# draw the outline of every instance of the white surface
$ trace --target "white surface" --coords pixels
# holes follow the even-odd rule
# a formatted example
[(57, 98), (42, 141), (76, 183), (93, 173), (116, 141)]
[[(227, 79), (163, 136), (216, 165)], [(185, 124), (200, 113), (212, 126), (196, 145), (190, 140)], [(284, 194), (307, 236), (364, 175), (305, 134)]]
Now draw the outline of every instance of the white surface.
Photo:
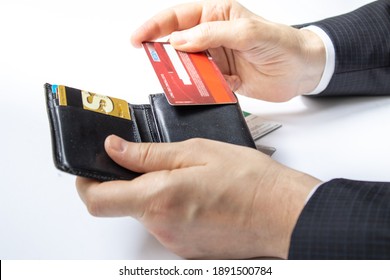
[[(1, 140), (0, 176), (0, 259), (173, 259), (178, 257), (167, 251), (135, 221), (129, 218), (100, 219), (89, 216), (74, 187), (74, 177), (57, 171), (52, 164), (50, 136), (42, 85), (47, 82), (64, 84), (104, 94), (121, 97), (133, 103), (147, 102), (147, 94), (161, 92), (161, 88), (143, 50), (132, 48), (129, 42), (130, 33), (145, 20), (159, 11), (181, 1), (80, 1), (42, 1), (0, 0), (0, 52)], [(307, 172), (324, 180), (336, 177), (390, 181), (388, 162), (390, 155), (390, 140), (388, 120), (390, 116), (390, 97), (320, 99), (298, 98), (286, 103), (274, 104), (240, 97), (242, 108), (268, 119), (283, 123), (283, 128), (263, 138), (262, 144), (277, 147), (275, 159), (291, 167)], [(303, 0), (299, 1), (279, 0), (248, 1), (240, 1), (252, 10), (268, 19), (289, 24), (308, 22), (349, 11), (369, 1)]]

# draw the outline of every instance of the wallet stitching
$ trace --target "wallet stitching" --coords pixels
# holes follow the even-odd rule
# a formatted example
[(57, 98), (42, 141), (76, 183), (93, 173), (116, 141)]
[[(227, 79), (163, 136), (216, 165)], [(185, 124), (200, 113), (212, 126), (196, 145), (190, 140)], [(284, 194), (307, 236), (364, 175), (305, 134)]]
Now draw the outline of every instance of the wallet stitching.
[(153, 142), (158, 142), (152, 131), (153, 131), (152, 123), (149, 112), (147, 111), (149, 110), (145, 110), (145, 115), (147, 122), (148, 127), (150, 132), (151, 137)]
[(155, 107), (155, 99), (162, 95), (160, 94), (151, 94), (150, 97), (150, 102), (152, 106), (152, 109), (153, 117), (155, 121), (157, 128), (157, 132), (159, 136), (160, 140), (160, 141), (167, 142), (165, 138), (166, 138), (162, 132), (161, 133), (160, 127), (161, 125), (158, 118), (156, 118)]
[[(137, 124), (136, 121), (132, 121), (132, 131), (134, 138), (138, 142), (142, 142), (139, 134), (138, 127), (136, 129)], [(134, 113), (133, 113), (131, 109), (130, 112), (131, 110), (131, 115), (132, 119), (136, 120)]]
[(70, 173), (75, 175), (78, 176), (86, 177), (99, 180), (99, 181), (116, 180), (127, 180), (132, 178), (133, 177), (125, 178), (127, 177), (117, 176), (107, 175), (103, 175), (97, 172), (90, 171), (83, 169), (75, 169), (68, 166), (64, 164), (58, 165), (58, 166), (62, 171)]
[[(148, 132), (152, 142), (158, 142), (153, 132), (153, 124), (150, 118), (150, 115), (148, 111), (149, 105), (145, 105), (141, 104), (143, 105), (132, 105), (133, 109), (136, 110), (141, 110), (142, 113), (146, 120), (146, 123), (148, 127)], [(142, 142), (142, 139), (141, 140)]]
[[(51, 126), (51, 130), (54, 131), (54, 135), (55, 134), (59, 133), (60, 129), (59, 129), (55, 111), (57, 107), (53, 104), (54, 101), (52, 96), (53, 92), (51, 90), (51, 85), (49, 84), (45, 84), (46, 96), (47, 107), (49, 118), (49, 125)], [(57, 138), (53, 136), (53, 134), (51, 136), (52, 147), (54, 160), (55, 165), (59, 166), (62, 161), (62, 153), (60, 147), (60, 143)]]
[(73, 172), (76, 176), (80, 176), (92, 178), (102, 181), (111, 180), (117, 180), (122, 178), (119, 178), (111, 176), (102, 175), (94, 172), (82, 170), (83, 171), (74, 170), (70, 169), (69, 171)]

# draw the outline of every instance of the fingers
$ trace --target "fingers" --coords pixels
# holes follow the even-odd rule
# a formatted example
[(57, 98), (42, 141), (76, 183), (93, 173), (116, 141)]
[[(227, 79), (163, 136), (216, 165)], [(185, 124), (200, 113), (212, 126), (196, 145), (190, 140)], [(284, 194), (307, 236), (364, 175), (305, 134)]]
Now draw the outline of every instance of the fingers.
[(248, 37), (253, 32), (250, 31), (253, 27), (252, 21), (247, 19), (237, 19), (239, 20), (227, 21), (219, 21), (205, 22), (186, 30), (173, 32), (170, 37), (170, 42), (174, 48), (182, 51), (193, 52), (203, 51), (210, 48), (227, 47), (225, 48), (244, 51), (248, 45), (248, 40), (251, 41)]
[(179, 193), (184, 191), (186, 186), (196, 187), (199, 170), (223, 153), (230, 155), (229, 149), (234, 149), (234, 145), (202, 139), (194, 139), (177, 143), (131, 143), (113, 135), (106, 138), (105, 147), (107, 152), (113, 160), (124, 167), (144, 174), (130, 181), (120, 181), (100, 182), (84, 178), (77, 178), (76, 185), (80, 196), (91, 214), (95, 216), (131, 216), (141, 220), (145, 213), (150, 212), (150, 207), (162, 207), (167, 203), (171, 208), (174, 203), (182, 203), (183, 197)]
[(111, 217), (130, 216), (141, 220), (151, 203), (152, 205), (154, 194), (167, 187), (171, 187), (180, 182), (180, 178), (171, 177), (169, 172), (164, 171), (162, 172), (154, 172), (143, 175), (130, 181), (111, 181), (103, 182), (81, 177), (77, 177), (76, 182), (76, 186), (80, 197), (86, 206), (90, 214), (97, 217)]
[(141, 43), (145, 41), (149, 41), (157, 39), (166, 36), (170, 34), (174, 31), (181, 30), (189, 28), (198, 24), (202, 15), (202, 4), (197, 2), (197, 3), (182, 4), (164, 11), (158, 14), (146, 22), (138, 29), (134, 32), (131, 38), (132, 44), (136, 47), (141, 47)]
[(101, 182), (86, 178), (81, 177), (77, 177), (76, 182), (76, 186), (80, 197), (86, 206), (89, 212), (94, 216), (108, 217), (111, 216), (126, 216), (128, 215), (138, 217), (142, 212), (136, 206), (138, 195), (135, 193), (135, 189), (131, 187), (131, 180), (124, 185), (124, 181), (106, 182)]
[(136, 47), (141, 47), (141, 42), (154, 40), (171, 34), (170, 40), (173, 46), (181, 51), (195, 52), (217, 47), (222, 46), (233, 49), (241, 49), (236, 46), (244, 43), (246, 46), (245, 40), (240, 40), (243, 33), (250, 35), (250, 29), (247, 33), (248, 26), (245, 24), (241, 24), (242, 20), (255, 19), (261, 18), (253, 14), (238, 3), (234, 1), (211, 0), (207, 1), (182, 4), (159, 13), (146, 22), (132, 34), (131, 43)]
[[(176, 143), (134, 143), (128, 142), (117, 136), (111, 135), (105, 140), (105, 148), (108, 154), (115, 162), (124, 167), (133, 171), (143, 173), (162, 170), (169, 170), (187, 167), (189, 166), (202, 165), (206, 162), (207, 153), (198, 153), (202, 150), (201, 146), (203, 141), (192, 140)], [(196, 157), (192, 156), (196, 153)]]
[(151, 213), (162, 211), (167, 208), (172, 208), (181, 205), (189, 194), (185, 191), (187, 186), (191, 186), (191, 189), (197, 189), (198, 175), (191, 167), (172, 171), (166, 170), (152, 172), (144, 174), (130, 181), (111, 181), (103, 182), (81, 177), (77, 177), (76, 182), (76, 186), (80, 197), (86, 206), (90, 214), (97, 217), (111, 217), (130, 216), (139, 220), (144, 220), (148, 218)]

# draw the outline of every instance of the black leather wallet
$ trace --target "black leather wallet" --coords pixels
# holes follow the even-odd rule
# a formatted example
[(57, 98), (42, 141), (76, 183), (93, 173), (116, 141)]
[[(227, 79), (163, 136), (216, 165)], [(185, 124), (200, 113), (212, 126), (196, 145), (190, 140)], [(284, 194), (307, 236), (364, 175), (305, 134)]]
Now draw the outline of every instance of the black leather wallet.
[[(97, 179), (103, 181), (121, 179), (132, 179), (140, 175), (116, 164), (106, 153), (104, 147), (104, 142), (107, 136), (114, 134), (132, 142), (174, 142), (194, 138), (205, 138), (250, 147), (255, 149), (256, 147), (241, 111), (239, 104), (179, 106), (173, 106), (168, 103), (164, 94), (156, 94), (150, 95), (150, 104), (137, 105), (127, 104), (130, 115), (128, 119), (118, 117), (85, 109), (77, 104), (60, 104), (56, 85), (45, 84), (45, 92), (52, 139), (53, 156), (55, 165), (58, 169), (75, 175)], [(80, 103), (82, 91), (69, 87), (63, 87), (69, 95), (78, 96)]]

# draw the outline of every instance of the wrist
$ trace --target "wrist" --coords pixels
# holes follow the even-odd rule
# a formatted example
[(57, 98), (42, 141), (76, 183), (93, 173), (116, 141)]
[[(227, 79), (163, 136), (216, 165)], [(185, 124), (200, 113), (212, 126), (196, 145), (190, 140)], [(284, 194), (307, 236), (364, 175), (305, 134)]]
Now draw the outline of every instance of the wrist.
[(273, 178), (270, 184), (270, 191), (267, 196), (267, 201), (264, 211), (258, 211), (257, 213), (262, 216), (260, 219), (266, 220), (259, 230), (268, 235), (267, 240), (261, 250), (268, 256), (276, 257), (284, 259), (287, 259), (290, 245), (291, 236), (297, 221), (306, 203), (307, 198), (313, 188), (319, 184), (319, 180), (307, 174), (283, 166), (275, 162), (270, 169), (273, 174), (269, 174), (269, 178)]
[(323, 75), (326, 63), (326, 48), (324, 43), (319, 35), (312, 31), (308, 29), (301, 29), (297, 31), (300, 33), (301, 41), (302, 52), (301, 54), (303, 59), (301, 83), (299, 90), (299, 94), (306, 94), (314, 91), (320, 83), (321, 79)]

